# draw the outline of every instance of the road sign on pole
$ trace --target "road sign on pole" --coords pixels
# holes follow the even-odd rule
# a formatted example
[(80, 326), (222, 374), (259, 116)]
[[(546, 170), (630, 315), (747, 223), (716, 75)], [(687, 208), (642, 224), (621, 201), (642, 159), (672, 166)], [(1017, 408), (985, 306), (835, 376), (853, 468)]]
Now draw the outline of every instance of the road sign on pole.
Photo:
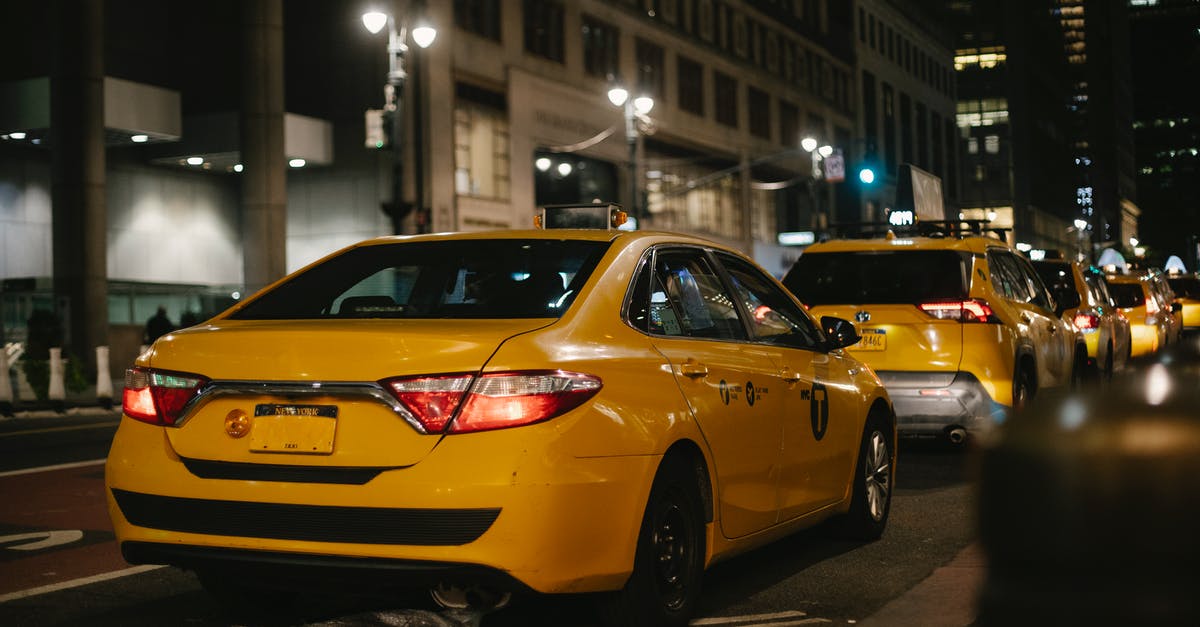
[(825, 178), (827, 182), (834, 183), (845, 181), (845, 160), (842, 150), (836, 149), (832, 154), (824, 158), (825, 172)]

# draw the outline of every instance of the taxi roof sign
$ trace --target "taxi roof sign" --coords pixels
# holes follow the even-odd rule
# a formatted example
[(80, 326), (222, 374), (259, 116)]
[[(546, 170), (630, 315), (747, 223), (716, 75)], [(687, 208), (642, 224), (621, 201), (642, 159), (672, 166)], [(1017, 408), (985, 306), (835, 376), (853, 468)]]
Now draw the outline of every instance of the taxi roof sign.
[(535, 227), (543, 229), (602, 229), (606, 230), (617, 229), (628, 221), (628, 216), (619, 205), (612, 203), (594, 203), (590, 204), (572, 204), (548, 205), (540, 208), (534, 217)]

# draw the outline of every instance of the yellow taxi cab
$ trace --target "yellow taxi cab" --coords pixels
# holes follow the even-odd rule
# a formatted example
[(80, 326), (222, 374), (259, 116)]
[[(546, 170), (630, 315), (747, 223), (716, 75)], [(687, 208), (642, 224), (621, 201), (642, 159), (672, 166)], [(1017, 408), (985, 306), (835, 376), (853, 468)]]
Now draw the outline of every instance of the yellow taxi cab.
[(1096, 268), (1060, 258), (1036, 260), (1031, 262), (1064, 311), (1062, 316), (1083, 333), (1088, 353), (1088, 373), (1111, 379), (1115, 371), (1124, 367), (1131, 352), (1131, 335), (1129, 322), (1112, 301), (1103, 272)]
[(1167, 274), (1167, 280), (1180, 302), (1183, 322), (1183, 330), (1189, 332), (1200, 331), (1200, 278), (1194, 274), (1178, 273)]
[(1132, 342), (1131, 355), (1137, 357), (1154, 354), (1169, 344), (1171, 336), (1170, 305), (1164, 302), (1154, 285), (1150, 276), (1143, 274), (1110, 274), (1106, 277), (1109, 285), (1109, 290), (1117, 306), (1130, 322)]
[(957, 223), (946, 224), (951, 236), (895, 237), (833, 240), (808, 246), (782, 281), (816, 316), (829, 315), (856, 321), (863, 339), (849, 350), (872, 367), (886, 385), (896, 408), (899, 433), (919, 436), (944, 435), (957, 444), (973, 432), (984, 432), (1003, 419), (1011, 408), (1019, 408), (1040, 389), (1072, 384), (1083, 371), (1088, 353), (1081, 333), (1061, 318), (1063, 312), (1027, 259), (996, 237), (957, 230)]
[[(888, 522), (895, 458), (895, 418), (886, 390), (873, 371), (843, 349), (859, 339), (851, 322), (814, 319), (776, 280), (736, 250), (691, 236), (617, 229), (546, 229), (385, 237), (350, 246), (292, 274), (210, 320), (159, 339), (126, 375), (122, 419), (105, 468), (109, 510), (123, 556), (131, 563), (170, 564), (195, 571), (206, 588), (225, 602), (254, 603), (296, 583), (328, 576), (343, 581), (354, 572), (371, 585), (396, 580), (432, 588), (435, 600), (455, 606), (469, 586), (483, 586), (499, 598), (513, 591), (552, 593), (596, 592), (609, 622), (622, 625), (684, 625), (696, 603), (704, 568), (719, 560), (830, 518), (849, 538), (878, 539)], [(582, 224), (566, 209), (541, 216), (546, 227)]]

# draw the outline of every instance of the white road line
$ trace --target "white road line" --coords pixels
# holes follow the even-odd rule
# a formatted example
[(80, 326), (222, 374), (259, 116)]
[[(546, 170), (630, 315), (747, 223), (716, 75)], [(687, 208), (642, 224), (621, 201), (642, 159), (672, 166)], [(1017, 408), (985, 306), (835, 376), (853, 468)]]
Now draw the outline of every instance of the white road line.
[(125, 569), (48, 585), (21, 591), (0, 595), (0, 603), (21, 599), (48, 593), (82, 586), (103, 581), (124, 577), (166, 567), (162, 565), (143, 565)]
[(106, 459), (93, 460), (71, 463), (40, 467), (23, 469), (3, 472), (0, 472), (0, 477), (13, 476), (66, 469), (104, 464)]
[[(770, 621), (800, 618), (807, 616), (807, 613), (796, 611), (787, 611), (776, 613), (750, 615), (727, 617), (695, 619), (689, 622), (689, 626), (698, 627), (713, 625), (728, 625), (737, 624), (748, 625), (763, 621)], [(785, 623), (769, 623), (773, 625)], [(799, 623), (786, 623), (787, 624), (801, 624)]]

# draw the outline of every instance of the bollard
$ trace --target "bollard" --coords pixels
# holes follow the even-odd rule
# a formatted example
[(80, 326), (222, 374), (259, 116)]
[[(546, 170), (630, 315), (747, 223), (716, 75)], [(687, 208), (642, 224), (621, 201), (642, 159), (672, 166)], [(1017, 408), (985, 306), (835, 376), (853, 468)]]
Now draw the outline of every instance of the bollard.
[(113, 405), (113, 386), (109, 364), (109, 347), (105, 346), (96, 346), (96, 352), (97, 374), (96, 391), (98, 402), (105, 409), (111, 409)]
[(9, 416), (13, 416), (13, 392), (10, 380), (10, 369), (7, 351), (4, 346), (0, 346), (0, 415)]
[(50, 358), (49, 371), (50, 375), (48, 393), (48, 398), (56, 411), (63, 412), (65, 407), (64, 366), (61, 354), (62, 348), (49, 348)]

